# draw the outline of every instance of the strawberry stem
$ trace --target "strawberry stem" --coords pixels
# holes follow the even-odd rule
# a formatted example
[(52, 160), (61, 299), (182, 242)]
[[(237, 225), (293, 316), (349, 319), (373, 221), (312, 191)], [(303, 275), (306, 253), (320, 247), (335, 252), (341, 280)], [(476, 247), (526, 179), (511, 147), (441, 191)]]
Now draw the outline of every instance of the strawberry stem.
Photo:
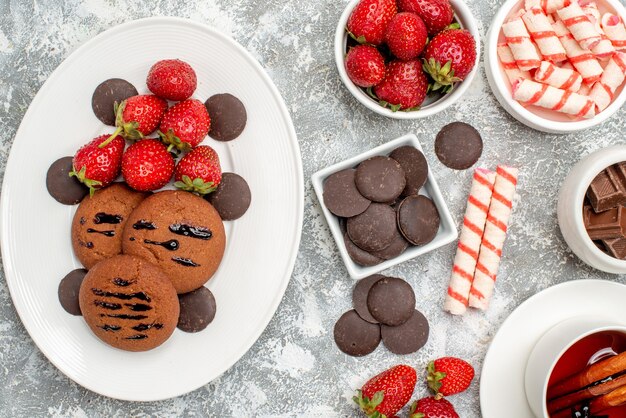
[(104, 141), (98, 145), (98, 148), (103, 148), (107, 146), (114, 138), (120, 134), (123, 128), (121, 127), (117, 127), (113, 134), (110, 136)]

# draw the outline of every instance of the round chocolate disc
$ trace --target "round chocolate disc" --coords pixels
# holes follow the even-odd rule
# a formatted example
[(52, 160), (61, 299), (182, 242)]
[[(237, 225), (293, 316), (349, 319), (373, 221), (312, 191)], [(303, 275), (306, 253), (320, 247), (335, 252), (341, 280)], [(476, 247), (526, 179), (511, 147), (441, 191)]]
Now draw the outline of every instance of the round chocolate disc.
[(355, 184), (355, 169), (346, 169), (333, 174), (328, 177), (324, 183), (323, 198), (324, 204), (330, 212), (341, 217), (352, 217), (363, 213), (369, 206), (371, 202), (360, 194)]
[(362, 266), (367, 267), (377, 265), (383, 262), (384, 260), (371, 254), (360, 248), (352, 242), (347, 233), (344, 233), (344, 241), (348, 254), (353, 261), (358, 264)]
[(334, 339), (339, 349), (345, 353), (352, 356), (363, 356), (369, 354), (375, 350), (381, 341), (380, 325), (370, 323), (364, 320), (358, 315), (356, 311), (352, 310), (343, 314), (336, 323), (334, 329)]
[(394, 238), (396, 228), (396, 212), (388, 205), (377, 203), (372, 203), (365, 212), (347, 220), (347, 231), (350, 238), (354, 243), (362, 249), (369, 252), (383, 250), (391, 244)]
[(59, 301), (64, 310), (73, 315), (77, 316), (81, 316), (81, 310), (79, 304), (79, 290), (84, 278), (88, 271), (85, 269), (76, 269), (67, 274), (60, 282), (58, 288), (58, 295)]
[(360, 193), (366, 198), (376, 202), (390, 202), (397, 198), (402, 192), (406, 185), (406, 179), (405, 172), (397, 161), (391, 158), (382, 156), (376, 156), (360, 163), (356, 170), (355, 183)]
[(440, 219), (438, 211), (432, 200), (422, 195), (417, 196), (413, 195), (406, 198), (401, 202), (398, 208), (398, 224), (400, 231), (409, 242), (414, 245), (423, 245), (433, 240), (437, 234), (440, 223)]
[(246, 126), (247, 118), (246, 108), (240, 100), (231, 94), (225, 93), (212, 96), (204, 103), (211, 119), (211, 125), (209, 135), (213, 138), (219, 141), (229, 141), (238, 137), (242, 132)]
[(428, 175), (428, 164), (422, 152), (416, 148), (408, 145), (395, 149), (390, 155), (391, 158), (397, 161), (405, 172), (406, 180), (406, 185), (401, 195), (407, 196), (417, 194), (426, 182)]
[(367, 301), (367, 307), (372, 316), (380, 323), (391, 326), (397, 326), (403, 324), (412, 316), (415, 309), (415, 294), (409, 283), (399, 278), (386, 277), (373, 284), (368, 294)]
[(221, 181), (216, 190), (208, 195), (207, 199), (215, 208), (218, 212), (222, 220), (234, 220), (239, 218), (245, 214), (251, 203), (251, 193), (248, 185), (245, 179), (234, 173), (224, 172)]
[(180, 311), (177, 327), (183, 331), (191, 333), (202, 331), (213, 321), (216, 313), (216, 301), (211, 291), (205, 287), (200, 288), (188, 293), (179, 295)]
[(75, 176), (70, 177), (69, 174), (73, 169), (73, 157), (64, 157), (55, 161), (48, 169), (46, 177), (46, 186), (49, 193), (52, 197), (60, 203), (68, 205), (74, 205), (80, 203), (90, 190), (79, 182)]
[(396, 226), (396, 231), (393, 240), (389, 246), (382, 250), (373, 252), (371, 254), (384, 260), (389, 260), (394, 258), (398, 256), (404, 252), (408, 247), (409, 243), (400, 232)]
[(401, 355), (413, 353), (417, 351), (425, 345), (428, 340), (429, 332), (429, 322), (421, 312), (415, 310), (412, 316), (404, 323), (396, 327), (392, 327), (385, 325), (381, 325), (381, 334), (384, 345), (393, 353)]
[(114, 110), (114, 102), (120, 103), (127, 98), (138, 95), (136, 88), (130, 82), (117, 78), (113, 78), (105, 81), (97, 86), (92, 96), (92, 108), (96, 117), (105, 124), (111, 126), (115, 126), (116, 118)]
[(378, 322), (370, 313), (367, 307), (367, 297), (372, 285), (387, 276), (379, 274), (374, 274), (358, 281), (353, 290), (352, 299), (354, 308), (360, 317), (368, 322), (377, 324)]
[(461, 122), (453, 122), (443, 127), (436, 137), (435, 144), (435, 152), (439, 160), (446, 166), (453, 169), (462, 170), (469, 168), (476, 163), (482, 154), (483, 142), (480, 134), (475, 128), (468, 124)]

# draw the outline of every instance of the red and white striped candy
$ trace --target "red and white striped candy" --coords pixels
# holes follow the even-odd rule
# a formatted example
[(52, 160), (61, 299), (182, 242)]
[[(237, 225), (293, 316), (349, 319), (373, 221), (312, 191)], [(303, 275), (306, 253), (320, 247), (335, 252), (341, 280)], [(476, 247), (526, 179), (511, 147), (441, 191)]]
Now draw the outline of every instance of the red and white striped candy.
[(591, 91), (590, 96), (595, 103), (599, 112), (603, 111), (613, 101), (616, 90), (621, 86), (626, 78), (626, 53), (618, 51), (612, 57), (606, 67), (601, 80), (594, 85)]
[(584, 83), (592, 84), (599, 80), (603, 72), (603, 68), (590, 50), (582, 48), (561, 20), (556, 20), (552, 25), (564, 48), (570, 62), (581, 75)]
[(571, 115), (581, 118), (592, 118), (595, 114), (595, 103), (589, 97), (580, 95), (573, 92), (555, 88), (546, 84), (539, 83), (529, 80), (521, 80), (513, 84), (513, 98), (525, 105), (533, 105)]
[(615, 51), (615, 49), (609, 38), (605, 34), (601, 26), (601, 15), (596, 2), (591, 2), (581, 7), (590, 20), (601, 37), (601, 41), (596, 44), (590, 51), (600, 60), (607, 60), (612, 56)]
[(557, 63), (566, 60), (566, 53), (561, 43), (556, 35), (548, 18), (540, 8), (533, 8), (522, 15), (523, 21), (532, 39), (537, 45), (542, 55), (544, 60)]
[(466, 311), (469, 301), (470, 290), (473, 279), (492, 194), (496, 173), (483, 168), (479, 168), (475, 170), (457, 250), (447, 293), (443, 309), (455, 315), (461, 315)]
[(516, 62), (510, 49), (506, 43), (502, 43), (497, 45), (497, 53), (508, 79), (512, 83), (521, 78), (527, 79), (531, 78), (529, 71), (524, 71), (520, 70)]
[(512, 203), (517, 183), (518, 169), (506, 166), (497, 166), (497, 173), (483, 237), (479, 256), (470, 292), (469, 306), (483, 310), (487, 308), (492, 295), (501, 258), (512, 208)]
[(561, 68), (547, 61), (543, 61), (540, 66), (536, 71), (534, 75), (534, 80), (557, 88), (574, 92), (578, 92), (582, 83), (582, 76), (574, 70), (565, 68)]
[(571, 0), (525, 0), (525, 9), (529, 10), (533, 8), (539, 8), (543, 10), (545, 14), (550, 14), (555, 12), (559, 9), (569, 6), (571, 4)]
[(564, 8), (557, 10), (557, 14), (578, 42), (582, 48), (588, 49), (592, 49), (602, 38), (578, 3), (575, 2)]
[(605, 13), (602, 17), (601, 22), (602, 29), (603, 29), (605, 34), (611, 41), (615, 49), (620, 50), (626, 50), (626, 28), (623, 20), (620, 16), (609, 13)]
[(542, 58), (539, 53), (535, 45), (532, 41), (525, 25), (520, 16), (502, 25), (502, 29), (507, 43), (511, 51), (520, 70), (524, 71), (528, 71), (539, 66)]

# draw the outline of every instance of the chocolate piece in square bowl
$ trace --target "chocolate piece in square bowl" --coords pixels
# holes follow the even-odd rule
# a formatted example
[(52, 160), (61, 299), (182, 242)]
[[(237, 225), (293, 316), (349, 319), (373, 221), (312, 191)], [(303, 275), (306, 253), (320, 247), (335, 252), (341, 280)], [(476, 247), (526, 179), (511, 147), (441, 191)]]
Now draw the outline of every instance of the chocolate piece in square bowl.
[(405, 173), (400, 164), (394, 159), (384, 156), (376, 156), (366, 160), (359, 164), (356, 170), (355, 182), (358, 190), (364, 197), (372, 201), (386, 203), (394, 201), (404, 191), (406, 184), (406, 178)]
[(327, 178), (324, 184), (323, 201), (324, 205), (334, 214), (340, 217), (349, 218), (363, 213), (370, 205), (371, 201), (361, 195), (358, 190), (355, 183), (355, 179), (356, 169), (346, 169), (333, 174)]
[[(415, 134), (408, 134), (328, 167), (322, 169), (311, 176), (312, 184), (326, 220), (348, 272), (353, 279), (361, 279), (384, 270), (453, 242), (458, 236), (456, 227), (447, 207), (446, 203), (433, 174), (429, 171), (425, 185), (421, 188), (420, 193), (432, 199), (436, 206), (441, 218), (441, 225), (434, 240), (425, 245), (417, 246), (410, 246), (398, 256), (369, 266), (361, 265), (354, 261), (350, 253), (349, 243), (344, 243), (344, 234), (341, 227), (341, 220), (329, 211), (323, 203), (323, 195), (324, 183), (329, 176), (340, 171), (357, 167), (364, 161), (376, 156), (389, 156), (394, 150), (406, 146), (412, 147), (422, 152), (422, 148)], [(356, 248), (353, 244), (351, 248)]]
[(587, 191), (587, 196), (593, 208), (596, 213), (607, 210), (622, 204), (626, 204), (626, 161), (618, 164), (613, 165), (602, 171), (593, 179)]
[(396, 225), (394, 237), (390, 245), (382, 250), (377, 251), (373, 251), (371, 254), (384, 260), (389, 260), (394, 258), (400, 255), (409, 247), (410, 243), (407, 241), (399, 230)]
[(358, 247), (350, 238), (346, 232), (344, 235), (344, 241), (346, 250), (350, 258), (356, 263), (361, 266), (369, 267), (377, 265), (385, 261), (381, 258), (377, 257), (370, 253)]
[(422, 152), (413, 146), (403, 146), (394, 150), (390, 155), (391, 158), (397, 161), (405, 172), (406, 182), (406, 186), (402, 193), (403, 196), (418, 194), (420, 189), (423, 187), (427, 180), (428, 176), (428, 164)]
[(440, 222), (440, 217), (436, 207), (432, 200), (424, 196), (410, 196), (401, 202), (397, 210), (398, 225), (405, 238), (411, 243), (415, 245), (422, 245), (432, 241), (435, 237), (439, 228)]
[(357, 216), (348, 219), (347, 224), (347, 231), (350, 238), (357, 246), (364, 250), (369, 252), (382, 250), (388, 247), (392, 242), (394, 238), (396, 230), (396, 212), (389, 205), (377, 203), (372, 203), (365, 212)]
[(334, 329), (334, 339), (339, 349), (345, 353), (352, 356), (363, 356), (369, 354), (375, 350), (379, 344), (381, 339), (380, 325), (370, 323), (361, 318), (354, 309), (343, 314), (336, 323)]

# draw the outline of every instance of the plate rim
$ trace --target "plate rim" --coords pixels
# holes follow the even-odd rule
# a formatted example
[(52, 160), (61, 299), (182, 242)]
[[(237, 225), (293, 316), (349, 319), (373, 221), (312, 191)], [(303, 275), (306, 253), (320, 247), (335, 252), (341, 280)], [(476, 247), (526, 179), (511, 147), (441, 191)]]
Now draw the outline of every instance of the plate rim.
[[(34, 96), (22, 118), (14, 136), (8, 156), (0, 193), (0, 250), (5, 278), (13, 306), (30, 339), (44, 356), (58, 370), (72, 381), (89, 390), (100, 395), (125, 401), (151, 402), (174, 398), (195, 391), (221, 376), (229, 370), (248, 352), (261, 336), (275, 315), (278, 309), (293, 275), (295, 264), (301, 243), (304, 212), (304, 177), (300, 146), (291, 115), (280, 92), (260, 62), (253, 57), (250, 52), (232, 37), (209, 25), (186, 18), (169, 16), (157, 16), (131, 20), (117, 25), (105, 30), (75, 46), (63, 60), (50, 74)], [(16, 276), (16, 269), (12, 262), (10, 244), (6, 226), (9, 221), (9, 204), (6, 191), (7, 179), (12, 178), (6, 173), (14, 171), (15, 159), (13, 149), (23, 129), (23, 123), (31, 114), (33, 110), (62, 71), (72, 63), (82, 52), (103, 37), (135, 27), (162, 24), (175, 24), (183, 26), (191, 26), (219, 38), (239, 52), (259, 74), (274, 96), (286, 125), (287, 131), (293, 145), (297, 191), (297, 210), (295, 240), (286, 266), (288, 273), (268, 310), (269, 314), (257, 332), (252, 334), (244, 345), (242, 351), (223, 371), (199, 386), (173, 392), (167, 396), (146, 397), (139, 399), (107, 393), (90, 384), (80, 382), (57, 364), (47, 351), (32, 335), (37, 325), (32, 321), (25, 321), (23, 317), (26, 308), (20, 303), (16, 303), (16, 296), (17, 289), (13, 289), (15, 279), (8, 279)]]

